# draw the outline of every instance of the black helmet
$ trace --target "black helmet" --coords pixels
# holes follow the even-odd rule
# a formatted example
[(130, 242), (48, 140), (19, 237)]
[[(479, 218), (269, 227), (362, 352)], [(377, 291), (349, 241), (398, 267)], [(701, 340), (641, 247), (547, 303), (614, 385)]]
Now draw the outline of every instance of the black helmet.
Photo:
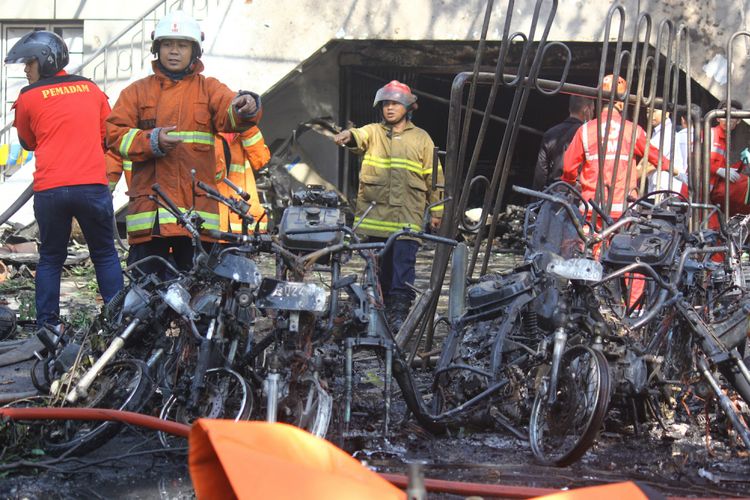
[(52, 76), (64, 68), (69, 62), (69, 54), (68, 49), (63, 39), (58, 35), (49, 31), (32, 31), (21, 38), (11, 49), (5, 59), (5, 64), (24, 63), (32, 59), (36, 59), (39, 64), (40, 77), (44, 78)]

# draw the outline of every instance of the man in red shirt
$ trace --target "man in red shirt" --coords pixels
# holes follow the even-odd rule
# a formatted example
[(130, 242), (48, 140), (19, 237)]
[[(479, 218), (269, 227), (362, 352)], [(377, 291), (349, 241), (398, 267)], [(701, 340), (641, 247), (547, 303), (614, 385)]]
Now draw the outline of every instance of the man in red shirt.
[(106, 303), (124, 287), (119, 259), (113, 242), (113, 206), (107, 183), (104, 155), (104, 121), (110, 110), (106, 95), (91, 81), (80, 76), (67, 74), (63, 69), (69, 61), (68, 49), (61, 37), (49, 31), (34, 31), (22, 37), (11, 49), (5, 59), (6, 64), (23, 63), (29, 85), (22, 89), (14, 105), (15, 125), (22, 148), (35, 152), (36, 166), (34, 177), (34, 211), (40, 234), (40, 257), (36, 274), (36, 299), (37, 325), (56, 327), (59, 323), (59, 299), (61, 271), (66, 258), (73, 216), (77, 219), (86, 238), (101, 294)]

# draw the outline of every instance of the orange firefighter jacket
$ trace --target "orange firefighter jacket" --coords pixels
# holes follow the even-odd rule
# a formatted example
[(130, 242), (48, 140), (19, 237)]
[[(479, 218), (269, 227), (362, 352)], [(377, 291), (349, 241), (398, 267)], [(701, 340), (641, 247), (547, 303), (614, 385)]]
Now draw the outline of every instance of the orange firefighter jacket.
[[(250, 195), (250, 213), (258, 224), (258, 228), (265, 233), (267, 229), (267, 218), (261, 205), (256, 186), (254, 171), (260, 170), (269, 160), (271, 155), (261, 132), (256, 125), (246, 131), (239, 134), (233, 134), (223, 133), (216, 136), (215, 143), (216, 163), (217, 167), (216, 178), (220, 193), (227, 197), (236, 196), (236, 191), (220, 180), (225, 177)], [(219, 204), (220, 230), (238, 233), (241, 231), (241, 219), (223, 204)], [(227, 143), (230, 151), (229, 166), (226, 165), (227, 159), (224, 152), (222, 136)]]
[[(623, 119), (620, 113), (615, 111), (612, 115), (604, 149), (605, 157), (603, 166), (604, 200), (609, 197), (610, 191), (614, 191), (610, 213), (613, 218), (619, 217), (625, 209), (626, 195), (637, 194), (638, 176), (636, 170), (637, 165), (635, 158), (640, 159), (645, 155), (648, 142), (645, 132), (641, 127)], [(582, 197), (586, 200), (595, 199), (597, 184), (599, 180), (599, 155), (597, 139), (597, 127), (601, 126), (601, 135), (605, 135), (608, 111), (604, 110), (600, 118), (585, 123), (579, 128), (565, 153), (562, 180), (572, 185), (580, 181)], [(658, 165), (659, 153), (658, 149), (651, 147), (648, 151), (648, 161), (654, 165)], [(635, 141), (634, 158), (627, 162), (633, 136), (633, 127), (637, 127), (635, 133)], [(624, 127), (619, 157), (616, 156), (621, 127)], [(669, 161), (662, 157), (662, 169), (669, 171)], [(629, 184), (625, 185), (629, 170), (630, 172)], [(617, 165), (616, 178), (613, 179), (615, 165)]]
[(122, 160), (122, 158), (111, 150), (107, 150), (105, 154), (105, 160), (108, 182), (110, 191), (114, 190), (119, 180), (123, 174), (125, 175), (126, 185), (129, 188), (131, 180), (132, 170), (132, 161), (128, 160)]
[[(216, 167), (214, 149), (214, 135), (220, 131), (244, 131), (260, 119), (262, 112), (257, 96), (258, 110), (253, 117), (243, 121), (230, 102), (237, 94), (216, 79), (200, 75), (204, 65), (198, 60), (192, 73), (177, 81), (171, 79), (162, 73), (154, 60), (153, 65), (154, 74), (135, 82), (123, 90), (106, 122), (108, 146), (124, 160), (133, 162), (128, 194), (130, 199), (126, 219), (129, 244), (145, 243), (155, 236), (171, 237), (189, 235), (176, 222), (176, 218), (148, 198), (153, 194), (152, 185), (157, 183), (182, 211), (193, 206), (192, 178), (190, 170), (195, 170), (197, 180), (215, 186)], [(205, 221), (204, 228), (219, 229), (219, 210), (217, 202), (197, 193), (194, 208)], [(170, 134), (178, 136), (183, 140), (175, 149), (165, 155), (158, 150), (158, 128), (176, 126)]]
[[(727, 147), (726, 140), (726, 130), (717, 125), (711, 129), (710, 172), (710, 194), (711, 202), (720, 206), (724, 211), (726, 181), (717, 174), (718, 170), (726, 168)], [(729, 209), (731, 214), (745, 214), (750, 213), (750, 183), (747, 175), (741, 175), (738, 181), (729, 184)], [(739, 161), (729, 166), (735, 169), (742, 169), (743, 163)]]

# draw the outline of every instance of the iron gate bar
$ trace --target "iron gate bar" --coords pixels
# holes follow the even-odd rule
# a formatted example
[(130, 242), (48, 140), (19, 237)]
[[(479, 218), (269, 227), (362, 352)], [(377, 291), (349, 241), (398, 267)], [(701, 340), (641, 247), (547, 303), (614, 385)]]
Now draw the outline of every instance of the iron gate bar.
[[(524, 74), (529, 65), (530, 45), (529, 41), (534, 39), (543, 0), (537, 0), (529, 29), (529, 36), (519, 33), (508, 36), (512, 19), (514, 1), (510, 0), (506, 11), (504, 32), (491, 92), (469, 170), (473, 172), (484, 135), (499, 86), (505, 84), (504, 73), (505, 61), (512, 40), (520, 37), (523, 41), (523, 50), (518, 66), (517, 83), (511, 82), (511, 86), (517, 86), (508, 119), (510, 123), (519, 123), (526, 104), (531, 86), (520, 84), (529, 76), (530, 85), (535, 82), (540, 69), (545, 46), (557, 8), (557, 0), (552, 0), (546, 23), (529, 69), (528, 75)], [(492, 192), (497, 190), (499, 184), (501, 194), (507, 179), (507, 171), (514, 149), (518, 127), (505, 127), (502, 144), (497, 157), (490, 190), (486, 191), (479, 227), (477, 241), (481, 241), (484, 225), (491, 200)], [(449, 257), (448, 250), (438, 246), (431, 274), (431, 284), (437, 284), (436, 291), (441, 289)], [(460, 124), (454, 129), (451, 125), (451, 117), (455, 116), (460, 120), (460, 112), (463, 95), (463, 85), (459, 96), (455, 92), (456, 86), (454, 81), (449, 108), (449, 118), (448, 143), (456, 141), (455, 133)], [(456, 154), (448, 146), (446, 150), (453, 156), (453, 168), (446, 167), (446, 175), (451, 174), (450, 179), (446, 176), (446, 195), (456, 200), (456, 179), (460, 179), (455, 168)], [(455, 232), (460, 221), (456, 218), (461, 212), (454, 209), (455, 203), (447, 203), (444, 220), (450, 219), (454, 224), (442, 224), (439, 235), (446, 236), (451, 231)], [(424, 326), (428, 329), (425, 342), (428, 352), (432, 347), (434, 324), (434, 315), (439, 294), (436, 294), (431, 302)], [(468, 271), (470, 276), (477, 256), (478, 244), (475, 248)], [(489, 243), (494, 236), (495, 217), (493, 213), (493, 224), (490, 228)], [(501, 198), (496, 202), (496, 211), (501, 203)], [(475, 68), (476, 77), (472, 81), (477, 83), (478, 73)], [(487, 18), (492, 14), (489, 8), (486, 12)], [(465, 182), (470, 182), (469, 177), (464, 177)], [(503, 165), (501, 178), (499, 169)], [(441, 274), (436, 276), (437, 270), (441, 270)], [(571, 64), (568, 58), (566, 66)], [(467, 108), (466, 115), (470, 114)]]
[[(735, 114), (739, 115), (741, 114), (732, 112), (731, 107), (732, 73), (731, 68), (733, 57), (733, 48), (735, 40), (742, 36), (750, 38), (750, 31), (743, 30), (734, 33), (727, 42), (727, 47), (726, 51), (727, 55), (726, 68), (727, 82), (726, 87), (727, 115), (726, 117), (728, 126), (732, 116)], [(726, 168), (725, 172), (728, 178), (730, 163), (731, 141), (731, 131), (727, 129), (726, 140)], [(730, 215), (729, 210), (729, 183), (726, 183), (724, 206), (724, 220), (727, 221)]]
[[(490, 208), (492, 194), (497, 192), (481, 272), (485, 273), (489, 262), (489, 258), (496, 229), (496, 218), (499, 213), (515, 147), (518, 128), (509, 127), (505, 129), (500, 151), (496, 161), (490, 188), (485, 198), (480, 221), (485, 221)], [(528, 69), (529, 85), (517, 84), (509, 116), (509, 121), (520, 124), (531, 89), (531, 85), (535, 82), (540, 70), (545, 46), (557, 9), (557, 0), (552, 0), (550, 11), (530, 67)], [(539, 19), (542, 0), (538, 0), (535, 5), (528, 36), (524, 38), (523, 51), (518, 67), (518, 77), (520, 83), (524, 78), (531, 51), (529, 40), (533, 40)], [(469, 263), (468, 274), (471, 275), (477, 258), (479, 245), (476, 243)], [(482, 240), (485, 225), (480, 223), (477, 235), (477, 241)], [(502, 83), (503, 77), (495, 80)], [(569, 59), (566, 65), (571, 64)]]
[[(636, 124), (642, 106), (648, 106), (651, 112), (658, 105), (665, 111), (674, 111), (681, 108), (691, 110), (689, 41), (686, 28), (682, 23), (675, 33), (674, 23), (668, 20), (661, 22), (655, 56), (650, 55), (651, 17), (647, 12), (639, 14), (630, 51), (623, 50), (625, 11), (621, 4), (614, 5), (609, 12), (599, 72), (599, 84), (595, 87), (566, 83), (564, 76), (559, 81), (538, 78), (538, 71), (548, 46), (545, 33), (539, 43), (535, 57), (529, 69), (529, 39), (533, 40), (539, 16), (539, 2), (537, 2), (528, 37), (520, 32), (508, 36), (513, 4), (511, 0), (506, 18), (505, 30), (498, 59), (498, 68), (503, 68), (509, 42), (518, 38), (523, 39), (524, 47), (517, 74), (493, 75), (479, 71), (459, 73), (453, 82), (449, 104), (449, 115), (446, 168), (446, 194), (459, 202), (446, 204), (444, 220), (452, 222), (441, 229), (441, 235), (455, 237), (459, 227), (467, 228), (462, 216), (466, 208), (469, 188), (475, 180), (473, 175), (489, 117), (485, 114), (468, 169), (464, 169), (465, 153), (471, 112), (466, 108), (460, 147), (458, 147), (463, 93), (467, 80), (471, 82), (470, 98), (478, 85), (493, 85), (489, 100), (493, 100), (500, 86), (516, 87), (508, 122), (517, 123), (531, 88), (546, 94), (565, 93), (597, 98), (597, 113), (601, 112), (604, 95), (601, 86), (608, 60), (609, 32), (615, 14), (619, 14), (621, 19), (619, 33), (615, 40), (614, 67), (615, 80), (624, 68), (628, 83), (632, 81), (637, 64), (638, 82), (635, 94), (631, 94), (629, 84), (624, 95), (617, 95), (616, 85), (609, 93), (607, 107), (610, 117), (616, 101), (625, 102), (622, 118), (628, 120), (628, 109), (632, 106)], [(491, 196), (496, 196), (482, 268), (485, 273), (491, 250), (518, 128), (511, 130), (506, 129), (490, 187), (485, 198), (470, 266), (470, 274), (473, 271), (484, 234)], [(447, 266), (448, 249), (437, 248), (431, 278), (432, 289), (441, 288)], [(679, 104), (679, 77), (684, 55), (688, 103)], [(655, 95), (663, 46), (667, 44), (662, 97)], [(699, 176), (699, 155), (694, 147), (693, 161), (688, 160), (688, 173), (692, 176)], [(627, 158), (629, 164), (634, 154), (636, 128), (634, 126)], [(621, 127), (618, 137), (615, 159), (620, 159), (624, 131)], [(689, 113), (688, 122), (691, 126), (700, 120), (695, 114)], [(598, 126), (597, 134), (599, 150), (603, 147), (602, 131)], [(606, 207), (610, 210), (614, 199), (614, 192), (609, 192)], [(644, 90), (646, 75), (651, 75), (648, 96)], [(427, 349), (432, 349), (432, 324), (427, 339)], [(603, 182), (597, 188), (599, 199), (604, 200)], [(460, 196), (455, 192), (462, 176), (464, 185)], [(554, 16), (556, 5), (555, 1), (548, 19), (547, 28)], [(674, 151), (675, 143), (673, 127), (670, 152)], [(600, 172), (603, 168), (604, 155), (599, 154)], [(604, 131), (607, 137), (611, 119), (609, 118)], [(693, 136), (697, 138), (700, 132), (692, 127)], [(433, 316), (437, 302), (433, 301), (433, 314), (428, 314), (427, 319)], [(611, 178), (616, 178), (617, 161)], [(671, 54), (677, 54), (675, 62)]]

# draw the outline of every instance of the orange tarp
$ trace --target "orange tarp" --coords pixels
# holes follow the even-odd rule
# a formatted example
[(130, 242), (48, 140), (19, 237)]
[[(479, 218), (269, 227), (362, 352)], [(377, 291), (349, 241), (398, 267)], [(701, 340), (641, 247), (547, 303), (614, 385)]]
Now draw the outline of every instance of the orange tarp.
[(647, 488), (642, 487), (633, 482), (622, 482), (603, 485), (575, 489), (556, 493), (539, 497), (536, 499), (553, 500), (655, 500), (665, 499), (666, 497), (659, 493)]
[(189, 438), (189, 467), (194, 488), (199, 499), (286, 499), (327, 500), (346, 499), (371, 500), (406, 499), (405, 493), (363, 466), (356, 460), (329, 442), (291, 425), (276, 423), (199, 419), (192, 427)]

